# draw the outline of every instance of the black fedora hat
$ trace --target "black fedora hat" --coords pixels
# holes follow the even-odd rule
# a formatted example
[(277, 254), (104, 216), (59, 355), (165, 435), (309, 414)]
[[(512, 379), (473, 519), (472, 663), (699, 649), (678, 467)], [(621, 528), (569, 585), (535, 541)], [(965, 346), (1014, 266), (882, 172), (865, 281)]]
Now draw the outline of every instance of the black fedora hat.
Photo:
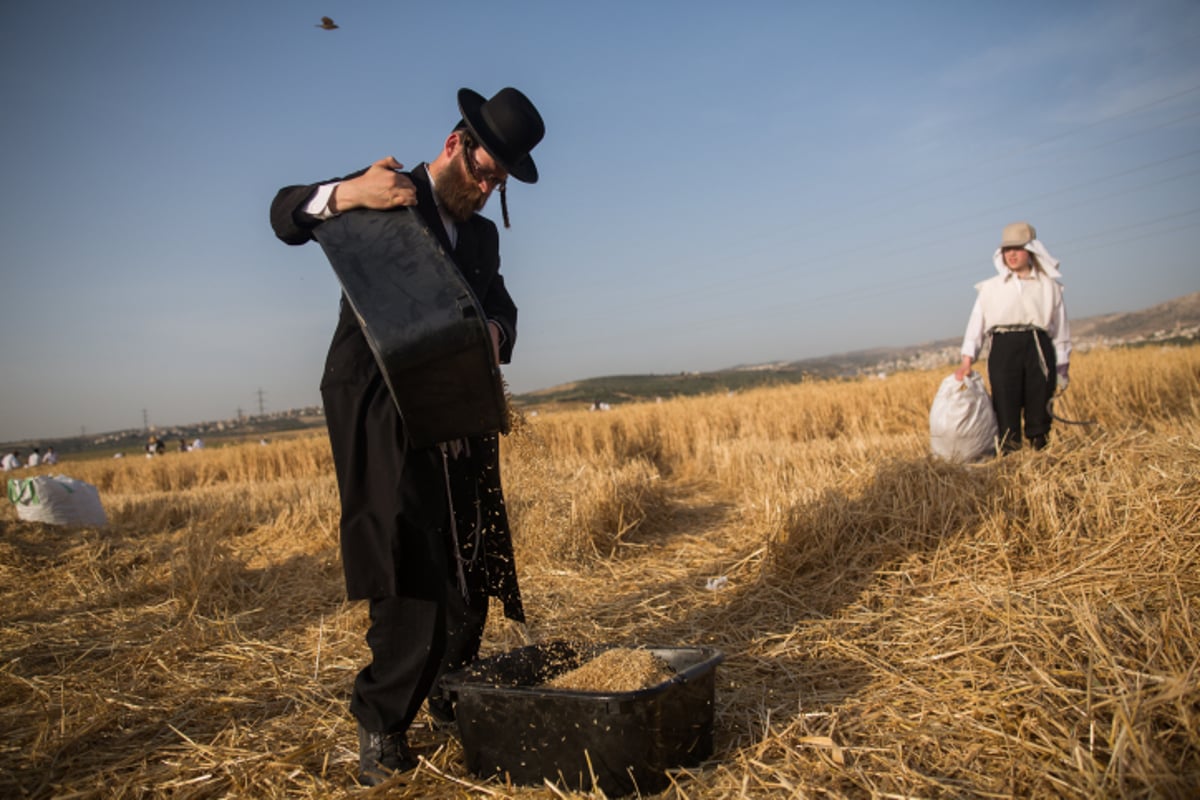
[(457, 96), (462, 118), (473, 135), (492, 157), (512, 177), (524, 183), (537, 183), (538, 172), (529, 152), (542, 140), (545, 130), (542, 118), (530, 100), (516, 88), (508, 87), (500, 90), (490, 100), (467, 88), (460, 89)]

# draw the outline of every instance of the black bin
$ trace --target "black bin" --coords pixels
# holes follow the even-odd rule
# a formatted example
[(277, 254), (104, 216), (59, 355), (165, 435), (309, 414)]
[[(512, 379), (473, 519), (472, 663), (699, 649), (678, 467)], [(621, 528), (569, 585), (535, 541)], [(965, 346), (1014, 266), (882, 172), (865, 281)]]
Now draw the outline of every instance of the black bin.
[(408, 439), (413, 447), (424, 447), (458, 438), (509, 431), (507, 404), (499, 366), (494, 363), (486, 316), (470, 285), (414, 208), (386, 210), (355, 209), (326, 221), (314, 233), (329, 260), (360, 325), (403, 421)]
[(588, 661), (614, 645), (575, 645), (563, 641), (526, 646), (478, 662), (442, 678), (442, 687), (456, 703), (456, 715), (468, 771), (482, 778), (505, 773), (514, 784), (541, 785), (544, 778), (571, 790), (588, 791), (594, 784), (613, 797), (634, 792), (655, 793), (669, 786), (666, 769), (699, 765), (713, 753), (715, 669), (724, 656), (719, 650), (705, 647), (645, 647), (673, 668), (675, 675), (658, 685), (629, 692), (589, 692), (549, 688), (539, 685)]

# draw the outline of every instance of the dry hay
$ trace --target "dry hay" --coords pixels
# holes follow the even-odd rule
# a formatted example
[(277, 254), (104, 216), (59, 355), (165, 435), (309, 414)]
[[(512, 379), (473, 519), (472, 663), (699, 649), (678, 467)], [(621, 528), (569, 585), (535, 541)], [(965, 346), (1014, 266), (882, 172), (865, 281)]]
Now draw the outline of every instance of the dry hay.
[[(716, 674), (715, 754), (702, 768), (674, 772), (668, 798), (812, 797), (1194, 797), (1200, 775), (1200, 349), (1090, 353), (1073, 360), (1072, 411), (1102, 421), (1096, 428), (1057, 427), (1050, 448), (964, 468), (927, 457), (927, 410), (943, 371), (635, 406), (600, 414), (544, 414), (504, 442), (504, 472), (530, 626), (522, 630), (491, 614), (484, 655), (552, 639), (636, 646), (645, 642), (716, 647), (726, 655)], [(346, 706), (354, 676), (366, 657), (364, 608), (345, 602), (337, 550), (337, 505), (326, 440), (318, 436), (284, 445), (220, 449), (123, 463), (63, 462), (56, 470), (99, 485), (113, 525), (101, 532), (19, 523), (10, 505), (0, 510), (0, 797), (346, 798), (357, 794), (354, 725)], [(467, 797), (556, 798), (590, 796), (553, 787), (515, 787), (468, 774), (460, 744), (421, 715), (410, 736), (422, 765), (369, 794), (398, 798)]]
[(656, 686), (670, 679), (674, 672), (663, 659), (650, 651), (643, 649), (618, 647), (604, 651), (580, 665), (545, 682), (546, 688), (592, 692), (632, 692)]

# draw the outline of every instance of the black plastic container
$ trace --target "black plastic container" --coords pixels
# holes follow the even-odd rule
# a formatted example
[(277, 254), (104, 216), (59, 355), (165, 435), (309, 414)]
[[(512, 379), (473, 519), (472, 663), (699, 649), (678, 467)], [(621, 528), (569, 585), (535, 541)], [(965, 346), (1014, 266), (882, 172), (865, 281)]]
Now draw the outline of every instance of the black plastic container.
[(588, 791), (596, 785), (612, 797), (634, 792), (655, 793), (669, 786), (666, 769), (698, 765), (713, 753), (715, 669), (724, 656), (718, 649), (699, 647), (645, 647), (675, 670), (671, 678), (655, 686), (630, 692), (589, 692), (548, 688), (541, 684), (589, 660), (614, 645), (580, 646), (556, 642), (524, 647), (477, 662), (442, 679), (442, 687), (456, 702), (456, 715), (468, 770), (480, 777), (506, 774), (515, 784), (540, 785), (545, 779), (571, 790)]
[(402, 208), (386, 211), (355, 209), (326, 221), (314, 231), (357, 317), (402, 418), (411, 444), (417, 448), (472, 435), (509, 431), (509, 421), (501, 374), (493, 359), (486, 317), (470, 286), (414, 208)]

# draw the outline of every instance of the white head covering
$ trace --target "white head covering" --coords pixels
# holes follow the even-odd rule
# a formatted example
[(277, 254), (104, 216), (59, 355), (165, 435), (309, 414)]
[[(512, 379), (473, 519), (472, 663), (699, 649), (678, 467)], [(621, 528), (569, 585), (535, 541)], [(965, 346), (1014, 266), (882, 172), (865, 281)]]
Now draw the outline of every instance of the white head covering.
[[(1048, 277), (1055, 279), (1061, 278), (1061, 273), (1058, 268), (1060, 262), (1051, 255), (1043, 244), (1037, 239), (1033, 239), (1022, 247), (1036, 256), (1038, 264)], [(999, 275), (1004, 276), (1011, 272), (1003, 260), (1002, 249), (997, 247), (993, 256), (993, 263)]]

